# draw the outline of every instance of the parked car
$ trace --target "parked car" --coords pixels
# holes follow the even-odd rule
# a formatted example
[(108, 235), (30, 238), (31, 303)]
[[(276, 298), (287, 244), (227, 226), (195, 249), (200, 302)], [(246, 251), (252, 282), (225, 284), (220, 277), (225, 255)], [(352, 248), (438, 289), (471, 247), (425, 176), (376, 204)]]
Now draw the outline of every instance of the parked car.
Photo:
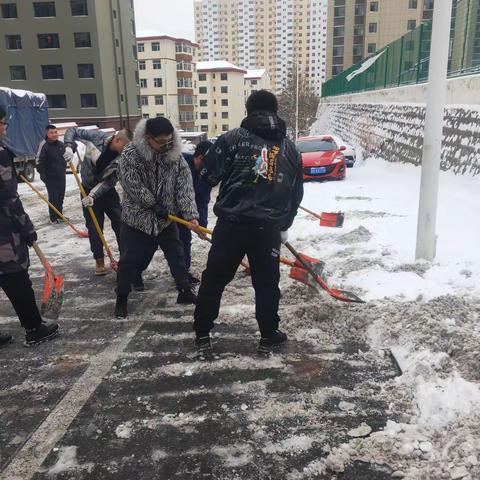
[(345, 158), (345, 160), (347, 168), (351, 168), (355, 165), (356, 159), (356, 152), (354, 147), (344, 142), (342, 138), (337, 135), (335, 135), (327, 134), (332, 137), (339, 147), (345, 146), (344, 147), (346, 148), (342, 152)]
[(345, 178), (346, 172), (346, 164), (344, 155), (345, 147), (339, 146), (331, 136), (327, 135), (318, 136), (300, 137), (297, 142), (297, 147), (302, 154), (303, 174), (304, 180), (321, 180), (334, 179), (341, 180)]

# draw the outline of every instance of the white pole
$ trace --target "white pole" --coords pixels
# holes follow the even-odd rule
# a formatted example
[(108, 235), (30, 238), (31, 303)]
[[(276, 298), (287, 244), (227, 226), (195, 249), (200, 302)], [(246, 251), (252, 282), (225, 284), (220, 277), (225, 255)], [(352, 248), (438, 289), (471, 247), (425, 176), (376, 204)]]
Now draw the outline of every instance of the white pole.
[(300, 65), (296, 64), (296, 104), (295, 125), (295, 142), (297, 142), (298, 138), (298, 129), (299, 123), (298, 119), (299, 111), (299, 81), (300, 77), (299, 66)]
[(447, 73), (450, 36), (450, 31), (452, 4), (452, 0), (437, 0), (434, 5), (433, 26), (431, 45), (425, 124), (419, 207), (417, 230), (416, 259), (433, 260), (436, 254), (436, 224), (439, 180), (445, 105), (447, 88)]

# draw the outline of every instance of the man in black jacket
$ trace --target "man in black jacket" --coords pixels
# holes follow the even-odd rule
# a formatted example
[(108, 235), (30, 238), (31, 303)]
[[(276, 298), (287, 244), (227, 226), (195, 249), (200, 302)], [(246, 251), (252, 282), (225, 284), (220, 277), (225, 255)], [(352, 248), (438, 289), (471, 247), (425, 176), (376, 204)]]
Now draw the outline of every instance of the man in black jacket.
[[(45, 184), (47, 189), (49, 201), (63, 214), (63, 204), (66, 186), (66, 165), (64, 157), (65, 147), (63, 143), (57, 139), (59, 135), (56, 126), (51, 124), (46, 127), (46, 136), (39, 146), (37, 154), (37, 162), (36, 167), (41, 179)], [(49, 209), (50, 220), (52, 224), (61, 223), (62, 221), (55, 211)]]
[(244, 119), (240, 127), (221, 136), (207, 154), (200, 173), (201, 177), (211, 185), (221, 184), (214, 211), (218, 218), (214, 231), (206, 269), (203, 273), (194, 316), (195, 343), (200, 357), (211, 354), (210, 332), (218, 315), (222, 293), (226, 285), (232, 280), (239, 265), (246, 253), (249, 261), (256, 300), (256, 315), (261, 335), (259, 350), (265, 352), (287, 340), (287, 336), (278, 329), (279, 324), (278, 309), (280, 294), (278, 285), (280, 276), (279, 267), (280, 244), (287, 242), (287, 230), (292, 224), (303, 195), (301, 156), (293, 142), (286, 138), (286, 123), (277, 116), (278, 105), (276, 97), (268, 91), (261, 90), (251, 94), (246, 103), (248, 116)]
[[(33, 225), (24, 209), (17, 192), (17, 179), (13, 160), (14, 156), (2, 142), (8, 124), (5, 110), (0, 106), (0, 286), (12, 304), (23, 327), (26, 331), (26, 346), (34, 345), (53, 338), (58, 332), (58, 325), (54, 323), (48, 324), (43, 322), (37, 307), (31, 281), (28, 274), (29, 260), (29, 249), (38, 238)], [(0, 346), (6, 345), (12, 341), (12, 335), (0, 334)]]

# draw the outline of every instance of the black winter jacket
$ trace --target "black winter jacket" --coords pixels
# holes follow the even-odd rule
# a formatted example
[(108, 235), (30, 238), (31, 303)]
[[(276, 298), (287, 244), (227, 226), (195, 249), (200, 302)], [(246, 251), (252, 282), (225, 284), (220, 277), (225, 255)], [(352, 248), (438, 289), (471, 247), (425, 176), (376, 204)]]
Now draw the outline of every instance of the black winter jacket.
[(293, 142), (286, 138), (286, 126), (284, 121), (275, 115), (265, 112), (256, 112), (243, 120), (241, 127), (230, 131), (220, 137), (207, 154), (200, 173), (201, 178), (213, 186), (221, 182), (219, 193), (214, 209), (215, 214), (220, 218), (226, 218), (238, 223), (269, 225), (285, 230), (290, 227), (297, 213), (298, 207), (303, 197), (303, 177), (301, 157)]
[(29, 217), (24, 210), (17, 192), (17, 180), (13, 158), (15, 156), (0, 141), (0, 275), (19, 272), (27, 269), (29, 265), (29, 258), (28, 245), (31, 245), (37, 238), (33, 225)]
[(60, 181), (65, 181), (66, 173), (66, 163), (64, 158), (65, 148), (64, 144), (60, 141), (50, 142), (46, 137), (38, 147), (36, 167), (40, 175), (40, 177), (44, 183)]

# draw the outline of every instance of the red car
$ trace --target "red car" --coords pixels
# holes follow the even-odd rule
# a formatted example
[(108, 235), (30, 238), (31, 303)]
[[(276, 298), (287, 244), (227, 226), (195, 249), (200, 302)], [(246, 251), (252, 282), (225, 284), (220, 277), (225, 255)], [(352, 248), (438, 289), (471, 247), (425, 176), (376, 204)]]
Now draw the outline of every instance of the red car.
[(297, 143), (297, 147), (301, 153), (303, 166), (303, 176), (304, 180), (321, 180), (334, 179), (341, 180), (345, 178), (346, 172), (346, 167), (345, 158), (342, 152), (346, 147), (339, 147), (331, 136), (310, 136), (308, 137), (299, 137)]

